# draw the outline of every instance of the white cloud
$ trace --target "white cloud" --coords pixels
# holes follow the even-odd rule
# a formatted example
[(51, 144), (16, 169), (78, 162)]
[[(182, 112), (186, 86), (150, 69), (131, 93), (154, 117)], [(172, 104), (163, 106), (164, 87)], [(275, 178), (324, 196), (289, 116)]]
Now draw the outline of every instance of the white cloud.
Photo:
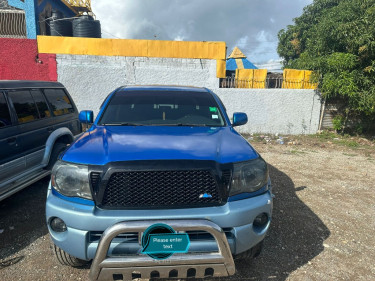
[(184, 41), (184, 37), (180, 35), (179, 35), (173, 39), (175, 40), (173, 41)]
[(92, 4), (94, 13), (101, 22), (103, 34), (106, 38), (115, 37), (130, 39), (190, 40), (195, 41), (226, 41), (229, 53), (237, 44), (248, 57), (256, 62), (266, 61), (279, 58), (276, 52), (277, 42), (277, 33), (281, 29), (292, 23), (292, 19), (300, 15), (304, 6), (310, 4), (313, 0), (282, 0), (237, 0), (233, 1), (221, 0), (135, 0), (94, 0)]
[(271, 59), (263, 63), (256, 63), (255, 65), (260, 69), (266, 69), (271, 72), (282, 72), (282, 60), (280, 59)]
[(248, 44), (249, 36), (247, 35), (243, 37), (242, 37), (237, 41), (235, 45), (239, 48), (242, 49), (243, 49), (247, 48)]

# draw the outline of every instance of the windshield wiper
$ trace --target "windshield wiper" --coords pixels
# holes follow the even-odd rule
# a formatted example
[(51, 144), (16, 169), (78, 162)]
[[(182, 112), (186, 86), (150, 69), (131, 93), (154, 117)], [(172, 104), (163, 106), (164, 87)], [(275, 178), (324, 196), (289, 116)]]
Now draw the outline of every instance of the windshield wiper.
[(210, 127), (210, 125), (202, 124), (195, 124), (181, 123), (178, 123), (174, 124), (151, 124), (148, 126), (178, 126), (195, 127)]
[(144, 126), (143, 124), (133, 123), (125, 122), (123, 123), (108, 123), (100, 124), (103, 126)]
[(181, 123), (171, 124), (142, 124), (126, 122), (122, 122), (124, 123), (105, 123), (100, 125), (105, 126), (175, 126), (194, 127), (211, 127), (214, 125), (200, 124)]
[(204, 124), (197, 124), (183, 123), (179, 123), (175, 125), (177, 126), (181, 126), (196, 127), (211, 127), (210, 125)]

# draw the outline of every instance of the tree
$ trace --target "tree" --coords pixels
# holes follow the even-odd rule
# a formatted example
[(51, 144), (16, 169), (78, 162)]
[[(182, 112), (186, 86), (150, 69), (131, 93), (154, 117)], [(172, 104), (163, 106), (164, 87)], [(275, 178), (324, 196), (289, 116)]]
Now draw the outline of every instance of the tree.
[(358, 118), (362, 120), (362, 124), (367, 123), (368, 127), (374, 128), (375, 112), (375, 0), (315, 0), (312, 4), (304, 8), (302, 15), (294, 20), (294, 25), (289, 25), (285, 30), (281, 30), (278, 35), (279, 39), (278, 53), (284, 60), (284, 68), (306, 69), (314, 70), (315, 74), (313, 78), (317, 81), (324, 97), (328, 100), (335, 100), (341, 102), (345, 107), (343, 119), (345, 123), (348, 118)]

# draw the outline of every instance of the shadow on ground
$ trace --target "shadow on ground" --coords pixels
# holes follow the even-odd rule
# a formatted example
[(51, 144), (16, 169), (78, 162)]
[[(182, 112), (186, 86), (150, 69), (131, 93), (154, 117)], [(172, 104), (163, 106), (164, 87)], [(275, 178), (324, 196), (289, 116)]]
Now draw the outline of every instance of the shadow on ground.
[(259, 257), (252, 261), (248, 260), (240, 261), (236, 262), (236, 266), (237, 274), (229, 279), (266, 280), (285, 280), (291, 272), (306, 264), (315, 257), (322, 252), (324, 248), (323, 243), (330, 235), (330, 231), (313, 211), (298, 198), (298, 192), (307, 188), (306, 186), (296, 187), (291, 179), (284, 173), (270, 165), (270, 174), (273, 185), (273, 191), (275, 195), (272, 226), (266, 238), (263, 251)]
[(49, 177), (47, 177), (0, 202), (0, 269), (16, 263), (22, 260), (23, 256), (18, 255), (12, 256), (16, 254), (21, 250), (32, 243), (37, 239), (48, 232), (45, 220), (45, 203)]
[[(224, 280), (285, 280), (291, 272), (306, 264), (323, 251), (323, 241), (329, 237), (330, 233), (328, 229), (315, 213), (299, 199), (298, 192), (310, 188), (306, 186), (295, 186), (292, 180), (284, 173), (270, 165), (270, 172), (275, 194), (273, 218), (270, 231), (266, 238), (263, 251), (259, 257), (254, 260), (236, 261), (237, 274), (229, 278), (220, 278)], [(0, 204), (0, 229), (5, 230), (0, 235), (0, 269), (20, 261), (24, 258), (17, 253), (40, 237), (48, 233), (45, 221), (45, 201), (48, 182), (48, 177), (3, 201)]]

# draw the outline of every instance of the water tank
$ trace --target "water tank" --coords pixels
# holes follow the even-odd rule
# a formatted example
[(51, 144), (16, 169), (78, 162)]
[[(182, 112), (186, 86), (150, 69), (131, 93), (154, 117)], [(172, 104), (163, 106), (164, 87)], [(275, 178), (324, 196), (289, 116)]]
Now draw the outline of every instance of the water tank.
[(64, 17), (63, 13), (58, 10), (52, 10), (52, 14), (51, 17), (53, 20), (58, 19), (64, 18)]
[(43, 34), (47, 35), (51, 35), (51, 31), (50, 26), (51, 19), (48, 17), (46, 17), (44, 21), (45, 21), (45, 26), (44, 24), (45, 28), (45, 33)]
[(51, 20), (49, 23), (51, 36), (61, 36), (72, 37), (73, 35), (72, 25), (72, 21), (67, 19), (59, 19), (55, 20)]
[(84, 15), (80, 17), (73, 20), (73, 37), (82, 37), (97, 38), (101, 38), (101, 28), (100, 21), (98, 20), (94, 20), (92, 16)]

